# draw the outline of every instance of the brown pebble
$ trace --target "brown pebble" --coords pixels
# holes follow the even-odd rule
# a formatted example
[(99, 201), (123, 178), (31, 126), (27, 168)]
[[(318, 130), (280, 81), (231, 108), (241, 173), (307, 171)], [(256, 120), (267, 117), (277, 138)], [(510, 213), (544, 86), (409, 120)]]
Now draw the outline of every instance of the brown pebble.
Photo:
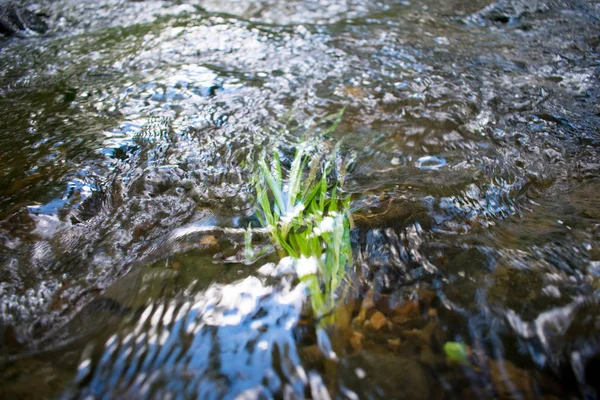
[(145, 231), (142, 226), (137, 225), (139, 226), (135, 226), (133, 230), (133, 237), (136, 239), (140, 238), (143, 234), (144, 236)]
[(419, 317), (420, 311), (419, 303), (416, 301), (411, 301), (406, 303), (405, 303), (400, 306), (394, 308), (394, 316), (392, 317), (392, 321), (397, 324), (402, 324), (407, 322), (412, 319)]
[(214, 235), (205, 235), (200, 238), (199, 242), (201, 245), (214, 246), (218, 244), (218, 243)]
[(382, 327), (386, 326), (388, 322), (385, 316), (381, 312), (377, 311), (371, 316), (370, 321), (370, 325), (375, 331), (379, 331)]
[(365, 98), (366, 94), (365, 90), (359, 87), (350, 86), (345, 88), (344, 91), (346, 95), (360, 100)]
[(375, 304), (373, 298), (373, 291), (370, 289), (365, 295), (365, 296), (362, 303), (362, 308), (367, 309), (367, 310), (373, 308), (374, 308)]
[(400, 347), (401, 341), (400, 337), (396, 339), (388, 339), (387, 343), (389, 348), (392, 350), (396, 350)]
[(349, 341), (351, 346), (354, 350), (358, 352), (362, 351), (362, 340), (364, 337), (361, 333), (355, 332), (353, 332), (350, 337)]

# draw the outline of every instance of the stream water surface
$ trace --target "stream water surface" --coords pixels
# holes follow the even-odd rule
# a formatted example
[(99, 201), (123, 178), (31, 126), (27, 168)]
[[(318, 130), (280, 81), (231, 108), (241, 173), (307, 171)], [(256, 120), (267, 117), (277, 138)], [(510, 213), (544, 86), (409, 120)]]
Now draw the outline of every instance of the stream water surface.
[[(48, 31), (0, 38), (0, 398), (331, 398), (368, 399), (597, 398), (600, 394), (600, 2), (589, 0), (446, 0), (203, 0), (193, 1), (58, 0), (22, 3), (44, 16)], [(244, 258), (243, 228), (256, 221), (252, 176), (259, 152), (278, 147), (286, 164), (307, 131), (327, 130), (325, 117), (345, 108), (342, 123), (323, 138), (323, 148), (337, 147), (349, 166), (344, 189), (351, 196), (353, 257), (328, 324), (314, 318), (306, 290), (272, 252), (251, 263)], [(458, 360), (447, 355), (450, 346), (464, 353)], [(267, 242), (255, 234), (257, 248)]]

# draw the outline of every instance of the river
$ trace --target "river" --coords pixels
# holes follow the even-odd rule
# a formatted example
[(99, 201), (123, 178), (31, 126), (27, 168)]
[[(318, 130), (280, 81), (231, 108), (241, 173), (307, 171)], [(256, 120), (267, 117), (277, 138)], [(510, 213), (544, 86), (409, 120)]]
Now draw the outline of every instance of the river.
[[(581, 0), (446, 0), (203, 0), (193, 1), (58, 0), (24, 3), (46, 21), (47, 32), (22, 31), (0, 42), (0, 398), (359, 398), (436, 399), (467, 398), (598, 398), (600, 369), (600, 2)], [(253, 179), (258, 153), (277, 148), (288, 165), (307, 132), (324, 132), (320, 147), (337, 149), (347, 168), (344, 191), (351, 198), (353, 259), (337, 292), (334, 323), (322, 324), (310, 310), (309, 294), (293, 275), (265, 274), (265, 268), (281, 267), (280, 259), (261, 235), (254, 235), (254, 246), (268, 250), (256, 260), (245, 260), (243, 228), (256, 223)], [(328, 129), (340, 111), (344, 114), (335, 130)]]

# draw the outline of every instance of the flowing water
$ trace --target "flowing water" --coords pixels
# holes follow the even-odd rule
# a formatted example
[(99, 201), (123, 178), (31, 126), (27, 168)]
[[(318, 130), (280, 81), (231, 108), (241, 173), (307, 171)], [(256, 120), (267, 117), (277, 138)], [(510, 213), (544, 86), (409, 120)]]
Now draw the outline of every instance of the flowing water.
[[(305, 0), (93, 1), (57, 0), (28, 5), (42, 14), (49, 29), (44, 33), (26, 32), (0, 40), (0, 398), (321, 398), (595, 398), (600, 396), (600, 85), (600, 3), (595, 1), (483, 0)], [(242, 229), (255, 221), (252, 180), (257, 154), (276, 146), (289, 156), (308, 131), (328, 129), (322, 118), (345, 108), (342, 124), (323, 138), (323, 147), (338, 147), (349, 165), (344, 189), (351, 195), (355, 226), (352, 232), (353, 259), (327, 324), (312, 317), (307, 290), (270, 253), (252, 263), (245, 259)], [(446, 354), (452, 345), (465, 353), (456, 361)], [(255, 234), (256, 247), (267, 243)]]

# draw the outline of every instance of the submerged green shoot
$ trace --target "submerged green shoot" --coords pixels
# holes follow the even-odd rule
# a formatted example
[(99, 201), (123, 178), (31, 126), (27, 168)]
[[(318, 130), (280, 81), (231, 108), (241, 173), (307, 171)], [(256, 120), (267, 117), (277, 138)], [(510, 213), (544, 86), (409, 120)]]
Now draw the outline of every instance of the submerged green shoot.
[(263, 156), (259, 162), (259, 170), (254, 183), (257, 195), (258, 210), (257, 215), (263, 225), (269, 230), (272, 241), (277, 248), (281, 256), (291, 256), (295, 261), (299, 277), (310, 289), (314, 312), (321, 316), (329, 311), (333, 295), (342, 282), (346, 265), (352, 261), (352, 252), (350, 244), (350, 231), (352, 223), (349, 207), (350, 196), (342, 197), (341, 179), (337, 177), (332, 178), (332, 159), (311, 151), (304, 145), (297, 150), (285, 179), (279, 154), (276, 150), (271, 157)]
[(446, 342), (443, 347), (444, 353), (445, 351), (446, 356), (449, 361), (461, 364), (468, 364), (468, 355), (467, 348), (465, 344), (461, 342)]

